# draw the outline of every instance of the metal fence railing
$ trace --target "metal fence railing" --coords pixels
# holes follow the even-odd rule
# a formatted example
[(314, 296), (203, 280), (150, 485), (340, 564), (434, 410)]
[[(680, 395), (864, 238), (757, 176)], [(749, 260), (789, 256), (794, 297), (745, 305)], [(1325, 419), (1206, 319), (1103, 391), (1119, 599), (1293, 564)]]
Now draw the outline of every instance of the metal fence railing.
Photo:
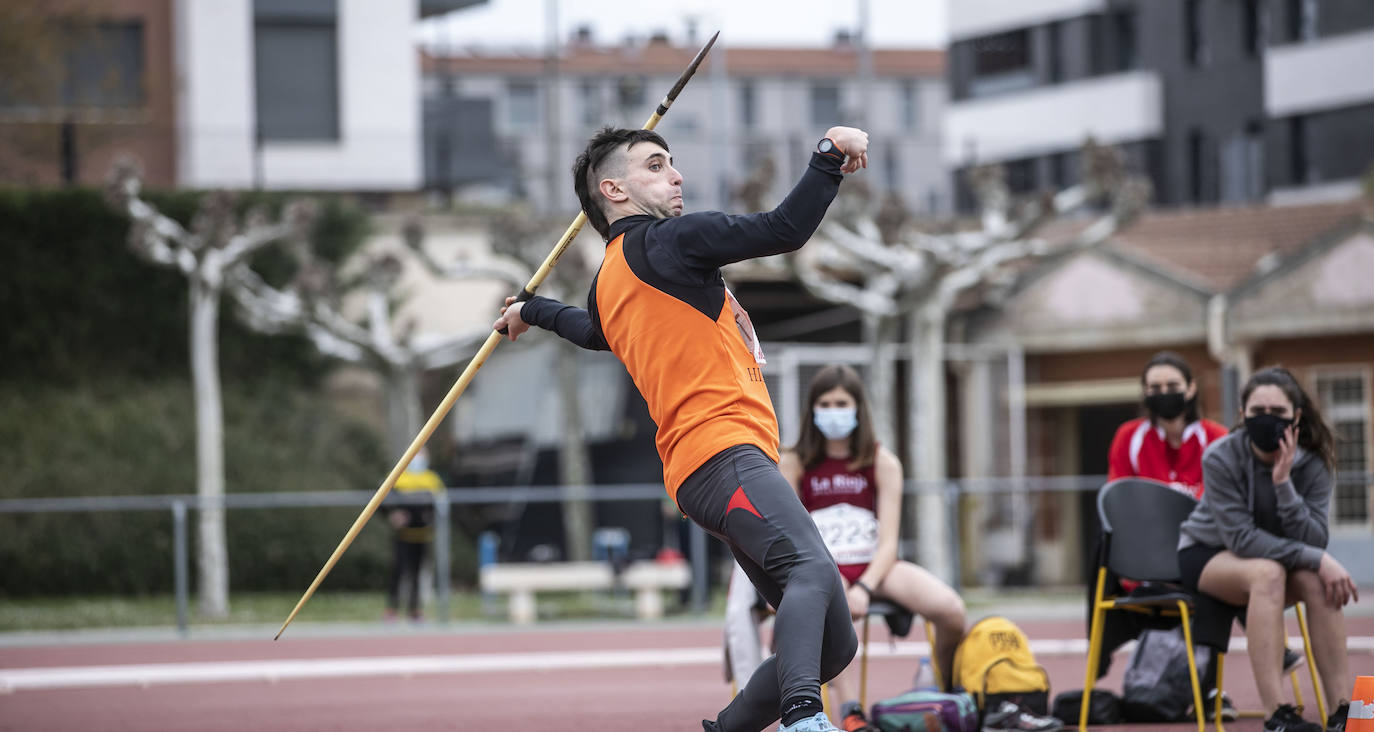
[[(1105, 476), (1055, 476), (1051, 477), (965, 478), (934, 482), (907, 481), (902, 536), (903, 555), (919, 561), (925, 550), (913, 519), (916, 508), (937, 506), (947, 517), (944, 538), (955, 585), (1078, 584), (1083, 580), (1078, 568), (1089, 551), (1091, 527), (1096, 525), (1090, 498), (1105, 482)], [(599, 505), (636, 501), (662, 505), (666, 498), (661, 484), (594, 485), (575, 489), (560, 486), (452, 488), (437, 494), (391, 494), (386, 505), (434, 505), (435, 512), (434, 569), (436, 610), (441, 623), (450, 616), (452, 519), (456, 507), (488, 505), (514, 507), (516, 513), (536, 504), (558, 504), (575, 498)], [(173, 520), (172, 567), (178, 629), (186, 634), (189, 621), (188, 513), (210, 506), (211, 502), (188, 493), (148, 495), (0, 499), (0, 515), (17, 514), (169, 511)], [(1370, 532), (1374, 474), (1340, 476), (1333, 495), (1332, 538), (1358, 581), (1374, 582), (1374, 532)], [(350, 507), (360, 510), (373, 495), (371, 491), (321, 491), (309, 492), (229, 493), (214, 503), (228, 511), (321, 507)], [(710, 574), (706, 534), (694, 524), (690, 523), (686, 552), (692, 563), (691, 607), (698, 611), (705, 607)]]

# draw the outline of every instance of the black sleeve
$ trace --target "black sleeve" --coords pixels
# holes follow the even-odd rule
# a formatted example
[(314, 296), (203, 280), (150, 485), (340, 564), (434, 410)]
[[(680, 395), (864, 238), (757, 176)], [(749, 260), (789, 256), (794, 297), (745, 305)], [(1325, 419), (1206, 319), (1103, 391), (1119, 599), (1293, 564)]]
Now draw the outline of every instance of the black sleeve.
[(742, 215), (731, 215), (718, 212), (702, 212), (654, 222), (646, 239), (646, 252), (655, 268), (666, 275), (683, 270), (714, 271), (724, 265), (748, 259), (795, 251), (808, 241), (819, 225), (836, 194), (843, 176), (840, 170), (842, 159), (814, 152), (806, 171), (787, 197), (772, 211)]
[(608, 351), (610, 347), (595, 327), (588, 311), (547, 298), (536, 296), (524, 303), (521, 310), (521, 319), (528, 323), (554, 332), (561, 337), (584, 349)]

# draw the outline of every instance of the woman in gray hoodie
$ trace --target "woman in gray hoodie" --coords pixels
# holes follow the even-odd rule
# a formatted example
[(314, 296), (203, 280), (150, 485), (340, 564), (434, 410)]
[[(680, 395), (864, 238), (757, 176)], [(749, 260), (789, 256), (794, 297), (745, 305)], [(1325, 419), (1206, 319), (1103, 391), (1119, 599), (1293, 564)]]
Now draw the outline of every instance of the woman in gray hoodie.
[(1264, 729), (1274, 732), (1321, 732), (1321, 726), (1302, 720), (1292, 705), (1280, 704), (1281, 673), (1280, 658), (1284, 640), (1283, 612), (1286, 606), (1300, 600), (1307, 605), (1313, 654), (1328, 700), (1339, 700), (1327, 724), (1328, 731), (1343, 732), (1352, 678), (1349, 673), (1342, 606), (1359, 598), (1348, 571), (1326, 551), (1334, 456), (1332, 435), (1315, 405), (1288, 370), (1272, 366), (1254, 374), (1241, 390), (1243, 425), (1212, 445), (1203, 456), (1204, 493), (1196, 509), (1180, 528), (1179, 563), (1184, 585), (1239, 609), (1244, 606), (1248, 651), (1258, 690), (1268, 716)]

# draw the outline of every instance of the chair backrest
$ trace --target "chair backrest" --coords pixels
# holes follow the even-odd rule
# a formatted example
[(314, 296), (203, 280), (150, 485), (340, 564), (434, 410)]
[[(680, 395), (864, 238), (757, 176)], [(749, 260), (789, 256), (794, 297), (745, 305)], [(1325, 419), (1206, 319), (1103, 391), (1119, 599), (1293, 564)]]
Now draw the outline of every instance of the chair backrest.
[(1105, 535), (1106, 551), (1105, 563), (1109, 569), (1121, 576), (1144, 581), (1178, 581), (1180, 574), (1177, 561), (1179, 527), (1197, 505), (1196, 499), (1161, 482), (1139, 478), (1124, 478), (1107, 483), (1098, 492), (1098, 510)]

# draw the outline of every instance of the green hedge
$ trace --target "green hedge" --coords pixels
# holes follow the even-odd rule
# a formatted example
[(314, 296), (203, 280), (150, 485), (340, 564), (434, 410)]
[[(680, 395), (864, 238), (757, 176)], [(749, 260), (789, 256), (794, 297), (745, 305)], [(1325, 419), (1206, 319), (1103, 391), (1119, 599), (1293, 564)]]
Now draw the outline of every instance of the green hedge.
[[(0, 380), (68, 384), (91, 384), (110, 378), (184, 378), (189, 369), (187, 284), (180, 272), (141, 261), (127, 246), (129, 220), (109, 207), (98, 191), (87, 189), (0, 189), (0, 309), (7, 323), (0, 331)], [(267, 336), (250, 331), (231, 314), (232, 304), (227, 298), (222, 307), (220, 329), (221, 369), (227, 381), (241, 374), (256, 380), (290, 380), (313, 384), (329, 364), (304, 338)], [(362, 244), (368, 227), (366, 213), (336, 198), (325, 198), (311, 245), (327, 261), (340, 261)], [(148, 199), (169, 216), (184, 222), (191, 220), (201, 194), (194, 192), (149, 194)], [(270, 281), (281, 283), (291, 274), (290, 258), (278, 248), (268, 247), (252, 263)], [(281, 195), (260, 194), (243, 199), (242, 206), (261, 202), (269, 208), (280, 207)]]
[[(127, 383), (116, 389), (6, 388), (0, 392), (5, 407), (0, 413), (0, 468), (6, 497), (93, 496), (195, 492), (193, 413), (187, 408), (191, 390), (185, 381), (157, 384)], [(334, 414), (321, 398), (298, 389), (233, 389), (225, 391), (227, 492), (335, 490), (373, 490), (390, 466), (374, 431)], [(172, 588), (170, 510), (71, 514), (0, 514), (0, 595), (25, 595), (109, 592), (164, 592)], [(230, 510), (227, 515), (231, 584), (234, 589), (292, 589), (306, 587), (357, 514), (359, 507)], [(390, 562), (389, 531), (378, 518), (367, 527), (329, 578), (330, 587), (361, 589), (380, 586)], [(194, 540), (194, 511), (190, 523)]]
[[(180, 272), (141, 261), (127, 247), (128, 220), (108, 207), (97, 190), (0, 189), (0, 308), (6, 323), (0, 330), (0, 497), (194, 494), (195, 435), (187, 347), (187, 286)], [(333, 411), (316, 389), (332, 364), (302, 338), (263, 336), (238, 324), (227, 299), (223, 304), (219, 343), (225, 417), (226, 489), (230, 492), (374, 489), (390, 467), (380, 434)], [(172, 588), (170, 511), (0, 515), (0, 596), (166, 592)], [(308, 585), (355, 517), (360, 506), (334, 509), (239, 509), (227, 513), (232, 590), (301, 589)], [(329, 588), (380, 589), (390, 565), (390, 532), (378, 519), (363, 532), (327, 582)], [(312, 243), (319, 257), (338, 262), (359, 246), (367, 230), (367, 215), (338, 198), (324, 198)], [(179, 192), (147, 196), (165, 214), (189, 222), (201, 193)], [(280, 282), (292, 275), (291, 259), (271, 246), (252, 263), (269, 281)], [(280, 207), (284, 196), (254, 193), (240, 203)]]

